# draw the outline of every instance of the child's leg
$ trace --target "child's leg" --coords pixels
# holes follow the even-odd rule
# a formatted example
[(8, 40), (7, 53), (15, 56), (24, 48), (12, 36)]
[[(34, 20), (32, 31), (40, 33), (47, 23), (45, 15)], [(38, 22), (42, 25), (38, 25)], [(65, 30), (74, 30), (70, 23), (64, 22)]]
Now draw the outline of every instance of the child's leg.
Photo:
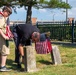
[(5, 40), (9, 40), (9, 37), (4, 34), (0, 28), (0, 34)]

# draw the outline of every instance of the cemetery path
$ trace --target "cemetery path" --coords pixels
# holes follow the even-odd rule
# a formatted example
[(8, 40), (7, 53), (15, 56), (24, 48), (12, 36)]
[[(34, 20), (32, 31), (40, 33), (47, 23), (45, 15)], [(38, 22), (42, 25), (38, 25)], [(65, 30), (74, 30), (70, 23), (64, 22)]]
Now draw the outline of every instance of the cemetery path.
[(52, 44), (62, 45), (71, 46), (76, 46), (76, 42), (74, 43), (68, 42), (56, 41), (51, 41)]

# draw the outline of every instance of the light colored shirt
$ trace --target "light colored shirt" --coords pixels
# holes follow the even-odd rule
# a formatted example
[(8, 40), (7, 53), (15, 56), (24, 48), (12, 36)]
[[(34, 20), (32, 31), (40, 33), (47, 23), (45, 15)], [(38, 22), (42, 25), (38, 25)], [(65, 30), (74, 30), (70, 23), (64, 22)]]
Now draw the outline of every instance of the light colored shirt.
[(0, 29), (2, 29), (3, 33), (6, 33), (6, 31), (7, 19), (9, 17), (3, 17), (2, 13), (1, 15), (0, 13)]

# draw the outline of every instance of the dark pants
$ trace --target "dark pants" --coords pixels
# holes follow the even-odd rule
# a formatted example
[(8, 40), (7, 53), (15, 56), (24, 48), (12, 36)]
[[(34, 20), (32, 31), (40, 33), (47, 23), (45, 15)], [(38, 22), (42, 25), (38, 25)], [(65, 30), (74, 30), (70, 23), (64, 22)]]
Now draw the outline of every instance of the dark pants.
[(1, 52), (0, 54), (0, 68), (1, 66)]
[(15, 61), (16, 63), (20, 63), (20, 58), (21, 56), (18, 48), (20, 39), (19, 38), (16, 32), (13, 32), (15, 45)]

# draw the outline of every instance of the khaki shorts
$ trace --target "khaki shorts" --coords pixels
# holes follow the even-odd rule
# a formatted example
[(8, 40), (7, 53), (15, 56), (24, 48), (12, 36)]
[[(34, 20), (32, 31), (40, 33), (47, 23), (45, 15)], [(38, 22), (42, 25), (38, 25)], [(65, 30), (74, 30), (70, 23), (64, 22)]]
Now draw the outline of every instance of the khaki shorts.
[(1, 55), (6, 55), (10, 54), (9, 46), (8, 48), (6, 45), (6, 43), (5, 38), (4, 40), (0, 34), (0, 51)]

